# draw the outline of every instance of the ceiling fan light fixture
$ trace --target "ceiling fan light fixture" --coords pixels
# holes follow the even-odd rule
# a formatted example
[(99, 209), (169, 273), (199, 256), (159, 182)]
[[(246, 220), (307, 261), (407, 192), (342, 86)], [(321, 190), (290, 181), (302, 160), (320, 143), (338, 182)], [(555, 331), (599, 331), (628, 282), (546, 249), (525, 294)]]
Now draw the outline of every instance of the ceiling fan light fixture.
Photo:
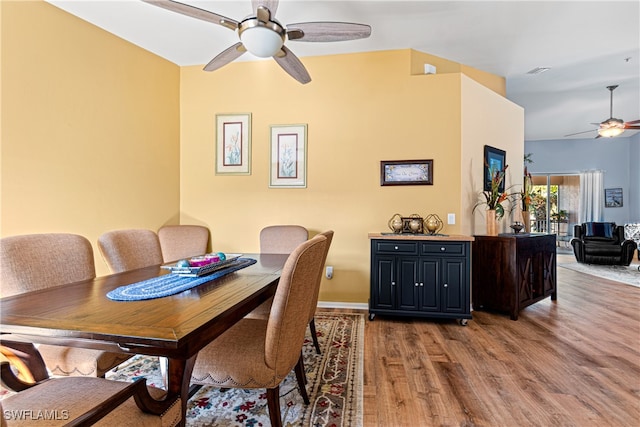
[(602, 137), (606, 137), (611, 138), (619, 135), (623, 133), (625, 130), (624, 128), (614, 127), (610, 127), (606, 128), (602, 128), (598, 129), (598, 134)]
[(285, 30), (276, 22), (270, 21), (266, 24), (254, 18), (251, 18), (242, 22), (239, 28), (239, 35), (242, 43), (248, 52), (258, 57), (264, 58), (271, 57), (281, 50), (285, 39)]

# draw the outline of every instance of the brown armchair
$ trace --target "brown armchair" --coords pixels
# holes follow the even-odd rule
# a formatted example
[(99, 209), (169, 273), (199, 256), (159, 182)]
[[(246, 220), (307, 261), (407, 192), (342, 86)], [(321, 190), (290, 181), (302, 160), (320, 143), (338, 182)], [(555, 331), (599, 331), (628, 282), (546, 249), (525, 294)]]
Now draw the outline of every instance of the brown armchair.
[(244, 318), (201, 350), (198, 354), (192, 374), (191, 383), (236, 388), (266, 388), (268, 407), (272, 427), (281, 427), (282, 423), (279, 400), (279, 385), (294, 368), (301, 394), (305, 403), (309, 402), (305, 387), (304, 368), (301, 353), (308, 316), (317, 284), (317, 278), (323, 268), (321, 264), (326, 245), (326, 237), (319, 235), (298, 246), (291, 254), (285, 263), (271, 308), (268, 320)]
[(289, 254), (301, 243), (308, 239), (308, 230), (302, 226), (296, 225), (276, 225), (263, 228), (260, 233), (260, 253)]
[(126, 229), (106, 232), (99, 237), (98, 244), (101, 253), (111, 272), (116, 273), (156, 265), (161, 265), (163, 262), (162, 252), (158, 236), (154, 231), (143, 229)]
[[(317, 336), (315, 324), (315, 313), (317, 306), (319, 293), (320, 292), (316, 292), (310, 307), (309, 317), (307, 322), (309, 325), (311, 335), (317, 354), (321, 354), (321, 351)], [(272, 302), (272, 299), (270, 299), (264, 303), (247, 315), (248, 318), (253, 318), (266, 320), (269, 316)], [(320, 283), (322, 279), (323, 270), (331, 243), (333, 238), (334, 232), (330, 230), (319, 234), (324, 236), (327, 240), (327, 244), (323, 255), (322, 268), (315, 284), (312, 285), (317, 287), (318, 291), (319, 291)]]
[(159, 240), (164, 261), (165, 262), (175, 261), (193, 256), (202, 255), (206, 253), (209, 241), (209, 228), (197, 225), (168, 225), (160, 228), (157, 233)]
[(608, 265), (629, 265), (633, 257), (637, 244), (632, 240), (625, 240), (624, 231), (624, 227), (611, 222), (588, 222), (574, 226), (574, 237), (571, 242), (576, 260), (581, 263)]
[[(96, 278), (92, 245), (85, 237), (73, 234), (57, 233), (11, 236), (0, 239), (0, 264), (1, 294), (2, 298), (21, 293)], [(38, 349), (51, 373), (58, 375), (103, 376), (108, 371), (131, 357), (130, 355), (90, 349), (68, 347), (42, 344)]]

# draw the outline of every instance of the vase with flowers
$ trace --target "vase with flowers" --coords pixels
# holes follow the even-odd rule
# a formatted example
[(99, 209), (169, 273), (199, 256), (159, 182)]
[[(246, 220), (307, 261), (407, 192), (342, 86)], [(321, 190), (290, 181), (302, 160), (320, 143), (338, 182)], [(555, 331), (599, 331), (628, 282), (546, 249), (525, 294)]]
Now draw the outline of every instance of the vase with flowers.
[(520, 194), (521, 206), (521, 210), (524, 227), (526, 233), (530, 233), (531, 229), (530, 212), (530, 207), (534, 196), (533, 187), (532, 176), (530, 172), (528, 172), (528, 164), (533, 163), (531, 159), (531, 153), (529, 153), (524, 155), (524, 170), (523, 185)]
[(490, 184), (490, 189), (482, 191), (481, 193), (484, 198), (484, 201), (480, 201), (475, 205), (473, 210), (482, 205), (486, 205), (487, 209), (486, 215), (487, 235), (497, 235), (497, 221), (501, 219), (505, 213), (505, 207), (503, 204), (509, 199), (509, 195), (505, 190), (501, 191), (500, 188), (504, 188), (503, 183), (508, 165), (506, 165), (501, 169), (492, 168), (489, 170), (491, 179)]

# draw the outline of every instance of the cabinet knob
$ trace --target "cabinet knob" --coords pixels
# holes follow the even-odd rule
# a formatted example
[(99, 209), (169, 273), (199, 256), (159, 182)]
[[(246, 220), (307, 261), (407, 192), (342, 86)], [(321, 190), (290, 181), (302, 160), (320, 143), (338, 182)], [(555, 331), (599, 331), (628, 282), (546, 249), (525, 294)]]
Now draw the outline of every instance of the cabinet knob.
[(446, 289), (448, 286), (448, 284), (445, 283), (444, 286)]
[(394, 286), (397, 284), (395, 282), (391, 282), (391, 285)]
[(415, 287), (418, 287), (419, 285), (420, 284), (416, 282), (415, 285)]
[(394, 249), (397, 250), (398, 250), (398, 246), (395, 246)]
[(445, 247), (441, 247), (440, 250), (442, 251), (446, 251), (446, 248)]
[(419, 285), (422, 287), (425, 285), (421, 282)]

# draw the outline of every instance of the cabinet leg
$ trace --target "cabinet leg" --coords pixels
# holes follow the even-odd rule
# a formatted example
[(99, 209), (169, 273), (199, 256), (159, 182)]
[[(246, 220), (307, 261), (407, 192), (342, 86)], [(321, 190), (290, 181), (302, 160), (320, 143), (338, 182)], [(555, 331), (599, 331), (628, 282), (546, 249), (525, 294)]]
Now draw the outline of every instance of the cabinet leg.
[(466, 319), (459, 319), (459, 324), (462, 326), (467, 326), (468, 322), (468, 320)]
[(373, 321), (375, 317), (375, 313), (370, 313), (369, 316), (368, 315), (370, 321)]

